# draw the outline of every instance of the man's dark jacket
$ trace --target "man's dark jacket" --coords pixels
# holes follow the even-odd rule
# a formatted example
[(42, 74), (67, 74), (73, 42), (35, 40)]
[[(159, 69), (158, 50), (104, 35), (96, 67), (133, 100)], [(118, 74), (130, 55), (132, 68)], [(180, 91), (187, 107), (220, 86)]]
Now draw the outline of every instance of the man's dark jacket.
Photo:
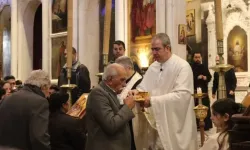
[(9, 96), (4, 99), (0, 105), (0, 146), (16, 148), (22, 150), (50, 150), (50, 138), (48, 132), (48, 127), (49, 113), (48, 102), (43, 93), (37, 86), (25, 85), (20, 91), (16, 92)]
[[(83, 93), (89, 93), (90, 89), (91, 83), (89, 75), (89, 71), (87, 67), (79, 62), (79, 60), (72, 65), (71, 79), (70, 83), (72, 84), (76, 84), (78, 86), (72, 90), (72, 99), (73, 105)], [(58, 85), (60, 88), (60, 86), (68, 83), (67, 78), (67, 74), (66, 65), (65, 65), (62, 70), (59, 77), (58, 81)]]

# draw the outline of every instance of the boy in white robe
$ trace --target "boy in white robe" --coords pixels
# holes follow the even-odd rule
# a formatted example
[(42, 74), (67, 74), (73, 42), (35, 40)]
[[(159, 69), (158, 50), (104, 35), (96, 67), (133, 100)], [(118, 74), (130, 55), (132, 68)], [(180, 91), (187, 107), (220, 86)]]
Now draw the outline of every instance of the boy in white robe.
[[(144, 130), (144, 134), (141, 138), (141, 143), (143, 143), (142, 149), (167, 150), (197, 150), (196, 142), (197, 136), (195, 117), (195, 114), (193, 110), (194, 102), (192, 97), (193, 91), (193, 74), (190, 65), (183, 59), (171, 53), (171, 44), (168, 35), (164, 33), (159, 33), (153, 37), (152, 42), (152, 47), (151, 47), (153, 56), (156, 61), (149, 67), (141, 83), (137, 86), (137, 90), (131, 92), (136, 95), (138, 91), (146, 91), (150, 93), (150, 97), (145, 99), (144, 105), (146, 111), (145, 115), (150, 125), (143, 125), (144, 129), (138, 125), (138, 130)], [(145, 133), (149, 135), (145, 137)], [(145, 140), (149, 140), (146, 143)]]

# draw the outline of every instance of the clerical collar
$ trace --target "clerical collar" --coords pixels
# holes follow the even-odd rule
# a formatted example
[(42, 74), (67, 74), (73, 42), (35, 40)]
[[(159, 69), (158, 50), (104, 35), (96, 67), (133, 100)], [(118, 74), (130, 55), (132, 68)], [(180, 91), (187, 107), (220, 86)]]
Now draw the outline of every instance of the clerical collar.
[(134, 75), (135, 75), (136, 71), (134, 71), (133, 75), (126, 80), (126, 84), (127, 83), (131, 80)]

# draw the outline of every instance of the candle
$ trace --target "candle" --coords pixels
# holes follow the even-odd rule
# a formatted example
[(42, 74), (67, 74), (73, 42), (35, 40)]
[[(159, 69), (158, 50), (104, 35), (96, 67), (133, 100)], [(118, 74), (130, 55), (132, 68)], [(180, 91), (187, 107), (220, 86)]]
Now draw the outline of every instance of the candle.
[(202, 90), (199, 86), (197, 89), (197, 94), (200, 95), (202, 94)]
[(73, 29), (73, 0), (69, 0), (67, 3), (68, 14), (67, 18), (68, 16), (67, 20), (68, 18), (67, 22), (68, 20), (67, 27), (67, 68), (70, 68), (71, 70), (72, 66), (72, 45)]

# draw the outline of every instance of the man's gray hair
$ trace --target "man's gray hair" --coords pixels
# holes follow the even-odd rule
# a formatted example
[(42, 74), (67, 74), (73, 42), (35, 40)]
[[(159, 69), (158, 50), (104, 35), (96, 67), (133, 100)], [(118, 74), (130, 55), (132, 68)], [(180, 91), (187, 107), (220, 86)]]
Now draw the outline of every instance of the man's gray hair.
[(122, 57), (117, 58), (115, 62), (125, 67), (129, 67), (134, 70), (134, 67), (133, 62), (130, 57), (124, 56), (120, 56)]
[(102, 80), (105, 81), (109, 79), (110, 77), (118, 75), (118, 71), (117, 71), (119, 67), (124, 67), (122, 65), (115, 63), (111, 64), (109, 64), (104, 71), (103, 75), (102, 76)]
[(169, 46), (167, 47), (171, 48), (171, 42), (169, 36), (165, 33), (160, 33), (156, 34), (154, 37), (153, 35), (152, 41), (156, 39), (160, 39), (161, 40), (164, 47)]
[(50, 79), (48, 73), (42, 70), (35, 70), (31, 72), (29, 76), (24, 83), (24, 84), (28, 84), (33, 85), (40, 87), (45, 86), (49, 86), (51, 84)]

